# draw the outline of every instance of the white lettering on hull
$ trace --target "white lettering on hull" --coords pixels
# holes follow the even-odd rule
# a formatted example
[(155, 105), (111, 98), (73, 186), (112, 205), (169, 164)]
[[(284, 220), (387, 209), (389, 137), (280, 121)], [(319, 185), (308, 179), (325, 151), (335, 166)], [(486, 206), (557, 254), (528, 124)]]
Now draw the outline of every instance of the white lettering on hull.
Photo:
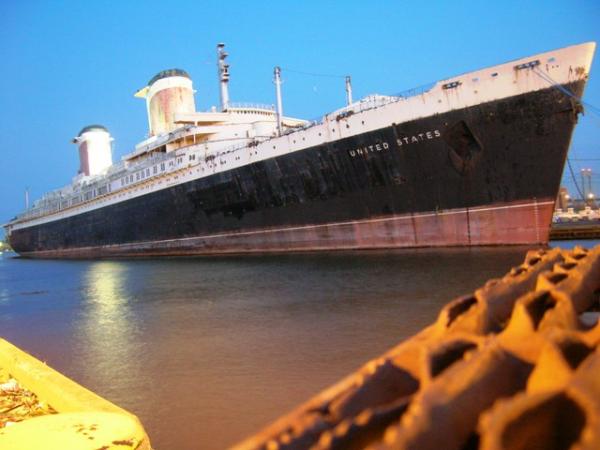
[[(403, 136), (396, 139), (396, 143), (399, 148), (413, 144), (417, 144), (425, 141), (437, 139), (441, 137), (441, 132), (437, 129), (418, 133), (413, 135)], [(388, 142), (384, 141), (382, 142), (377, 142), (371, 145), (362, 146), (348, 151), (348, 154), (353, 158), (360, 156), (366, 156), (373, 153), (389, 150), (390, 146)]]

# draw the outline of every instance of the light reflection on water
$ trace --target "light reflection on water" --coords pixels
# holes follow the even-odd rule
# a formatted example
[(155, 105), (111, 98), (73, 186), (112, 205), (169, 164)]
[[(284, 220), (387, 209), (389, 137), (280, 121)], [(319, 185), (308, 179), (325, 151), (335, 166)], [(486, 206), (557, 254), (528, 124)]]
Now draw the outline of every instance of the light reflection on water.
[(503, 274), (524, 259), (525, 248), (494, 248), (322, 254), (282, 256), (116, 261), (36, 261), (0, 257), (0, 329), (3, 336), (90, 389), (140, 416), (157, 449), (223, 448), (242, 439), (354, 369), (435, 320), (440, 307), (454, 297), (473, 290), (488, 279)]
[(100, 319), (98, 324), (104, 326), (109, 325), (113, 322), (122, 322), (128, 313), (127, 300), (125, 296), (124, 284), (126, 280), (127, 270), (127, 266), (122, 262), (104, 261), (89, 263), (87, 271), (82, 280), (84, 285), (85, 293), (91, 316), (97, 315)]
[(79, 317), (76, 322), (75, 341), (80, 353), (81, 362), (91, 369), (86, 375), (86, 382), (95, 384), (104, 382), (99, 378), (109, 376), (109, 380), (119, 378), (119, 382), (110, 384), (106, 394), (116, 396), (130, 389), (135, 390), (143, 376), (143, 368), (139, 357), (140, 347), (136, 339), (137, 321), (131, 310), (131, 296), (127, 289), (129, 265), (120, 261), (99, 261), (85, 263), (85, 268), (81, 274), (81, 300)]
[(3, 288), (1, 289), (0, 290), (0, 303), (3, 303), (8, 302), (9, 294), (9, 293), (8, 289), (4, 288)]

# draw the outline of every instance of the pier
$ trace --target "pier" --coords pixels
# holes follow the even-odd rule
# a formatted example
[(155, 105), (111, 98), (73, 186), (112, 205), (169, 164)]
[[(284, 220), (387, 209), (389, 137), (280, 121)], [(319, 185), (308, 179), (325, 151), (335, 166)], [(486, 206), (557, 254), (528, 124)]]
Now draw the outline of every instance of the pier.
[(560, 223), (553, 223), (550, 234), (550, 240), (564, 240), (587, 239), (600, 239), (600, 221), (581, 221), (583, 222)]
[(122, 449), (151, 450), (149, 438), (137, 417), (74, 382), (8, 342), (0, 339), (0, 437), (0, 449), (23, 450), (39, 449), (52, 450), (113, 450)]

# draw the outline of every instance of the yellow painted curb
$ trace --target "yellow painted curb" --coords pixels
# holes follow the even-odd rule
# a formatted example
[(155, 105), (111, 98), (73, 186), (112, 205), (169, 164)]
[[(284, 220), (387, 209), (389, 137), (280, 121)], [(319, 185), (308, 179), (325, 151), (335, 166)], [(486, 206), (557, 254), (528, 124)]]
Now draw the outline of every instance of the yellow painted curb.
[(108, 450), (139, 449), (145, 438), (145, 433), (136, 420), (129, 415), (101, 412), (85, 412), (81, 413), (66, 413), (36, 417), (15, 424), (0, 430), (0, 449), (23, 450), (43, 449), (48, 450)]
[[(32, 449), (37, 448), (52, 449), (89, 448), (106, 450), (115, 448), (150, 449), (149, 439), (142, 425), (137, 417), (80, 385), (3, 339), (0, 339), (0, 367), (17, 380), (19, 384), (35, 394), (39, 400), (51, 406), (59, 414), (31, 418), (0, 430), (0, 449)], [(75, 447), (60, 446), (61, 442), (76, 442), (77, 435), (72, 436), (70, 427), (77, 416), (82, 424), (96, 425), (96, 429), (102, 423), (102, 438), (112, 433), (113, 439), (106, 442), (134, 440), (135, 446), (120, 447), (110, 446), (104, 448), (105, 444), (88, 447), (83, 446)], [(27, 440), (28, 434), (36, 434), (30, 438), (40, 441)], [(52, 447), (53, 438), (58, 446)], [(34, 442), (44, 443), (37, 447)]]

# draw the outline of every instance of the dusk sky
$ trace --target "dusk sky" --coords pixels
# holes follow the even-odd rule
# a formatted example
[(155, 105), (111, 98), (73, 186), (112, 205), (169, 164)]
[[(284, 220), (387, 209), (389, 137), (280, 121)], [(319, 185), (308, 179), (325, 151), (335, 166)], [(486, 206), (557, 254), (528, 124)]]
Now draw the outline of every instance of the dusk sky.
[[(148, 134), (145, 103), (132, 95), (160, 70), (177, 67), (186, 70), (193, 78), (198, 111), (218, 104), (215, 45), (219, 42), (226, 43), (231, 69), (230, 93), (232, 101), (274, 104), (273, 66), (283, 66), (283, 95), (285, 115), (314, 119), (345, 104), (344, 78), (312, 76), (289, 71), (352, 76), (355, 100), (370, 93), (393, 94), (451, 76), (541, 52), (588, 41), (600, 41), (600, 1), (502, 1), (498, 2), (372, 1), (281, 1), (277, 2), (243, 1), (49, 1), (5, 0), (0, 3), (0, 85), (0, 147), (3, 154), (0, 184), (0, 222), (4, 223), (23, 209), (26, 186), (33, 201), (45, 192), (69, 184), (79, 165), (76, 146), (69, 142), (85, 124), (105, 124), (114, 138), (114, 162), (129, 151)], [(570, 152), (574, 171), (587, 166), (593, 168), (596, 194), (600, 194), (600, 116), (589, 108), (577, 127)], [(600, 69), (597, 55), (583, 100), (600, 110)], [(576, 191), (568, 172), (562, 179), (571, 192)]]

